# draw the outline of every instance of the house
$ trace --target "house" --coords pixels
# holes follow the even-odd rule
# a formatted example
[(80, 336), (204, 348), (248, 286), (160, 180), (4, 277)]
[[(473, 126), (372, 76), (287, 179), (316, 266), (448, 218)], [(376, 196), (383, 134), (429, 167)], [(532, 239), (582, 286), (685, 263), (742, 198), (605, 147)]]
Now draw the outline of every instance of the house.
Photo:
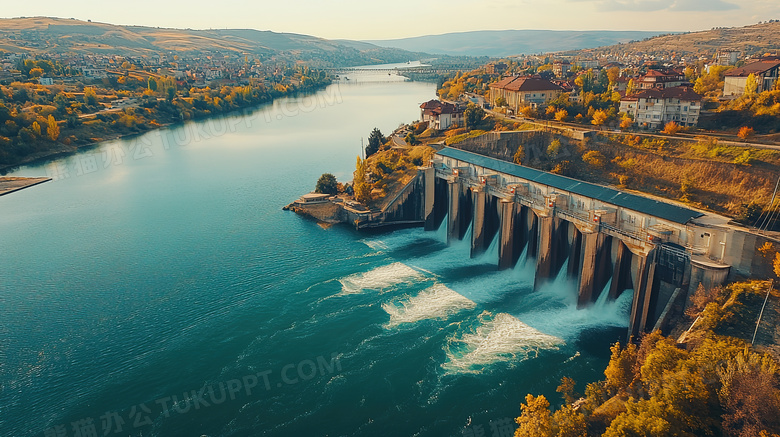
[(45, 77), (40, 77), (39, 80), (40, 85), (54, 85), (53, 78)]
[(421, 110), (421, 121), (428, 123), (429, 128), (440, 130), (444, 130), (456, 124), (462, 125), (464, 120), (463, 111), (459, 106), (446, 102), (439, 101), (434, 99), (424, 103), (420, 106)]
[(516, 114), (519, 108), (526, 106), (535, 107), (545, 105), (550, 101), (555, 99), (565, 91), (561, 86), (539, 77), (531, 76), (511, 76), (503, 79), (495, 83), (490, 84), (490, 99), (493, 104), (501, 97), (506, 101), (508, 107), (512, 108)]
[(84, 67), (86, 68), (82, 68), (82, 73), (85, 77), (90, 78), (99, 78), (97, 79), (107, 78), (108, 76), (105, 70), (101, 68), (88, 68)]
[(684, 73), (672, 70), (668, 71), (649, 70), (646, 74), (641, 76), (634, 80), (634, 88), (640, 90), (658, 88), (662, 89), (683, 86), (690, 83), (686, 79)]
[(737, 97), (744, 94), (748, 78), (751, 74), (758, 79), (756, 92), (761, 92), (773, 89), (778, 79), (778, 74), (780, 71), (780, 58), (776, 57), (766, 57), (755, 61), (741, 67), (730, 70), (725, 73), (723, 97)]
[(489, 63), (486, 67), (486, 73), (490, 74), (494, 74), (501, 75), (506, 71), (508, 67), (506, 63), (500, 62), (496, 62), (498, 63)]
[(576, 62), (577, 67), (578, 65), (582, 70), (592, 69), (598, 69), (600, 64), (598, 60), (592, 59), (581, 59)]
[(685, 86), (678, 87), (646, 89), (622, 98), (620, 104), (620, 112), (632, 115), (635, 122), (640, 125), (644, 125), (653, 128), (659, 128), (672, 120), (682, 126), (696, 126), (701, 110), (702, 96), (694, 92), (691, 87)]

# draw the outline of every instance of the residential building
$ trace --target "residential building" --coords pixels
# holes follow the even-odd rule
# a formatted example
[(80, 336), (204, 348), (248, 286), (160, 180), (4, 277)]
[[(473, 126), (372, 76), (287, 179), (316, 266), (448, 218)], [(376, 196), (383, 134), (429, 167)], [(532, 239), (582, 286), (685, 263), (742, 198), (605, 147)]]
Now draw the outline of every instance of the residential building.
[(717, 62), (718, 65), (725, 66), (735, 65), (739, 59), (739, 57), (741, 52), (737, 50), (719, 50), (716, 56)]
[(659, 89), (683, 86), (690, 83), (686, 79), (684, 73), (672, 70), (665, 71), (649, 70), (645, 75), (640, 76), (634, 80), (634, 88), (637, 90), (659, 88)]
[(701, 108), (702, 96), (694, 92), (691, 87), (685, 86), (667, 88), (653, 88), (640, 91), (634, 94), (622, 98), (620, 104), (620, 112), (632, 115), (635, 122), (641, 126), (646, 126), (652, 128), (658, 128), (663, 126), (667, 123), (673, 121), (682, 126), (697, 126)]
[(42, 77), (40, 78), (39, 79), (39, 83), (42, 85), (54, 85), (53, 78), (47, 77)]
[(428, 127), (437, 130), (443, 130), (447, 129), (453, 125), (457, 124), (462, 126), (464, 121), (463, 110), (458, 105), (433, 99), (420, 105), (421, 111), (421, 121), (428, 123)]
[(725, 73), (723, 97), (737, 97), (745, 93), (748, 78), (752, 73), (757, 79), (757, 88), (756, 92), (761, 92), (773, 89), (778, 79), (778, 74), (780, 71), (780, 58), (776, 57), (766, 57), (747, 64), (741, 67), (730, 70)]
[(566, 60), (555, 60), (552, 66), (552, 70), (556, 77), (561, 78), (567, 75), (571, 70), (571, 65), (570, 61)]
[(514, 76), (505, 78), (498, 82), (490, 84), (490, 99), (492, 104), (495, 104), (496, 100), (503, 97), (509, 107), (517, 113), (518, 109), (526, 106), (535, 107), (546, 105), (550, 101), (555, 99), (565, 91), (561, 86), (553, 83), (548, 80), (532, 76)]

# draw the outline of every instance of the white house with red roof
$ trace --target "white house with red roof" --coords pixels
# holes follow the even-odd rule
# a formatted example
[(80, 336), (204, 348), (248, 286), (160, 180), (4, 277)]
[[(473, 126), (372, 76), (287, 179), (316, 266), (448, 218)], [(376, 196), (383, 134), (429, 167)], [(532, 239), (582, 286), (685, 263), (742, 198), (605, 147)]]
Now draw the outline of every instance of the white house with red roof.
[(651, 128), (659, 128), (672, 120), (682, 126), (696, 126), (701, 112), (702, 96), (694, 92), (691, 87), (685, 86), (678, 87), (646, 89), (622, 98), (620, 104), (620, 112), (632, 115), (635, 122), (640, 125), (645, 125)]
[(462, 125), (464, 120), (463, 115), (463, 110), (458, 105), (434, 99), (421, 104), (421, 121), (428, 123), (428, 127), (437, 130), (445, 130), (455, 124)]

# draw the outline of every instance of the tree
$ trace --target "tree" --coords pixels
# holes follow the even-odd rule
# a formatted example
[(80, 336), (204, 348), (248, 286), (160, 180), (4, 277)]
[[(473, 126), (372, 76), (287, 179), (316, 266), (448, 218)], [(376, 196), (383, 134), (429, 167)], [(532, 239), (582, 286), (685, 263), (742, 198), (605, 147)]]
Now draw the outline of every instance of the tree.
[(167, 100), (170, 102), (172, 102), (176, 95), (176, 91), (175, 87), (169, 86), (166, 91), (167, 93)]
[(525, 154), (523, 145), (519, 145), (517, 150), (513, 157), (513, 160), (515, 164), (521, 165), (525, 159)]
[(549, 409), (549, 403), (543, 395), (535, 397), (529, 393), (525, 399), (526, 403), (521, 405), (522, 412), (520, 417), (516, 418), (515, 422), (519, 425), (515, 433), (515, 437), (552, 437), (552, 421)]
[(738, 133), (738, 137), (742, 139), (742, 140), (746, 140), (754, 134), (754, 129), (751, 127), (744, 126), (739, 129)]
[(607, 388), (614, 393), (621, 392), (627, 392), (634, 378), (634, 373), (633, 369), (637, 356), (637, 350), (635, 345), (629, 342), (625, 348), (621, 348), (620, 343), (616, 343), (610, 348), (612, 353), (609, 363), (604, 372), (607, 383)]
[(97, 96), (94, 88), (92, 87), (87, 87), (85, 88), (84, 89), (84, 101), (87, 106), (96, 106), (98, 103)]
[(43, 69), (37, 67), (32, 69), (29, 72), (29, 76), (32, 77), (41, 77), (44, 73)]
[(322, 174), (316, 184), (315, 191), (317, 193), (334, 195), (338, 193), (337, 184), (337, 180), (334, 174), (326, 173)]
[(355, 199), (359, 202), (364, 203), (368, 203), (371, 199), (371, 187), (366, 181), (366, 162), (357, 156), (356, 170), (354, 174), (353, 187)]
[(635, 85), (633, 81), (633, 79), (630, 79), (627, 85), (626, 94), (626, 95), (630, 95), (634, 94), (635, 90)]
[(609, 82), (610, 88), (611, 89), (614, 85), (616, 82), (620, 74), (620, 68), (618, 67), (613, 67), (607, 70), (607, 77)]
[(596, 126), (600, 126), (604, 124), (606, 121), (608, 117), (607, 113), (603, 110), (600, 109), (593, 112), (591, 123)]
[(562, 377), (561, 384), (557, 387), (556, 391), (562, 394), (562, 396), (566, 404), (570, 404), (574, 403), (575, 399), (575, 395), (574, 391), (576, 383), (572, 378), (566, 377)]
[(379, 129), (375, 127), (371, 132), (368, 139), (368, 144), (365, 149), (365, 154), (366, 158), (376, 153), (379, 149), (381, 145), (385, 142), (385, 138)]
[(556, 139), (551, 142), (546, 151), (548, 156), (551, 160), (553, 160), (557, 159), (560, 153), (562, 145), (561, 144), (560, 140)]
[(606, 158), (600, 151), (591, 150), (582, 155), (582, 159), (585, 163), (595, 167), (600, 168), (604, 166)]
[(419, 143), (419, 142), (416, 137), (412, 132), (409, 132), (406, 136), (404, 140), (410, 145), (415, 145)]
[(49, 115), (47, 121), (47, 135), (51, 141), (56, 141), (60, 134), (60, 130), (58, 125), (55, 119), (52, 115)]
[(156, 82), (155, 78), (150, 76), (148, 79), (148, 83), (147, 83), (149, 91), (156, 92), (158, 88), (157, 80)]
[(554, 435), (557, 437), (587, 437), (587, 421), (583, 414), (577, 411), (570, 405), (565, 405), (553, 414), (553, 421)]
[(628, 129), (633, 125), (633, 121), (630, 117), (626, 116), (624, 116), (621, 120), (620, 124), (620, 128), (624, 130)]
[(31, 127), (36, 136), (40, 136), (41, 134), (41, 129), (40, 124), (36, 121), (32, 123)]
[(471, 130), (477, 127), (484, 117), (486, 112), (479, 106), (473, 103), (470, 103), (464, 112), (465, 126), (467, 130)]
[(675, 135), (680, 129), (680, 125), (673, 121), (671, 121), (667, 123), (662, 131), (662, 133), (670, 135)]
[(554, 117), (556, 121), (565, 121), (568, 115), (568, 111), (564, 109), (559, 109), (561, 110), (556, 111)]
[(752, 95), (756, 93), (758, 89), (758, 78), (752, 73), (746, 78), (745, 93), (747, 95)]
[(503, 96), (499, 96), (495, 101), (495, 106), (500, 107), (505, 107), (507, 106), (507, 102), (505, 98)]

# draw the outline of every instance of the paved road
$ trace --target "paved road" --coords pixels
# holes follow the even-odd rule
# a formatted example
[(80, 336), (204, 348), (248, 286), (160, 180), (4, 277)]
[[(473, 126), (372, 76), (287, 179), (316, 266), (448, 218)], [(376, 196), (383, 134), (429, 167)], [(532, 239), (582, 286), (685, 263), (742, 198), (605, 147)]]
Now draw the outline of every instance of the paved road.
[(614, 131), (606, 129), (592, 128), (579, 124), (570, 123), (547, 120), (539, 120), (522, 117), (509, 117), (491, 110), (485, 110), (491, 115), (511, 121), (536, 125), (542, 127), (551, 127), (567, 129), (584, 132), (587, 131), (598, 131), (603, 133), (626, 134), (630, 134), (645, 137), (666, 139), (669, 140), (678, 140), (683, 139), (695, 141), (697, 136), (705, 136), (717, 139), (719, 145), (757, 148), (775, 150), (780, 150), (780, 145), (735, 141), (727, 139), (722, 136), (704, 132), (700, 133), (682, 133), (674, 136), (654, 133), (627, 131)]

